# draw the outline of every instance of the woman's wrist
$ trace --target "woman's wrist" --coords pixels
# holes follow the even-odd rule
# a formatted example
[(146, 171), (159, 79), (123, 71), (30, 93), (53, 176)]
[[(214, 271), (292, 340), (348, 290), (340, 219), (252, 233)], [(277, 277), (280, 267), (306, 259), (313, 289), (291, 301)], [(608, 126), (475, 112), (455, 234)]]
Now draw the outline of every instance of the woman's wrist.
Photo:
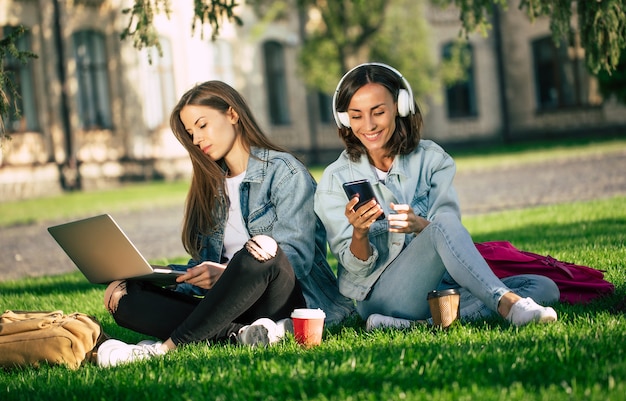
[(422, 218), (419, 224), (417, 225), (419, 226), (417, 230), (414, 231), (414, 234), (417, 235), (421, 233), (430, 223), (428, 220)]

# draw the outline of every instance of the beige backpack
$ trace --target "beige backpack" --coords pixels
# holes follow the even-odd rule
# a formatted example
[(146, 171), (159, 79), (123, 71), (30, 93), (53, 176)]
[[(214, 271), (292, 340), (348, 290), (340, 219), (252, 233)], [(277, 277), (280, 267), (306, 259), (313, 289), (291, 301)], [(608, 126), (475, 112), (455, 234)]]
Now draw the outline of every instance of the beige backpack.
[(18, 366), (39, 366), (43, 363), (54, 365), (62, 364), (76, 370), (86, 360), (90, 360), (91, 354), (103, 334), (100, 323), (93, 317), (77, 312), (67, 315), (60, 310), (48, 312), (40, 311), (14, 311), (8, 310), (0, 316), (0, 366), (7, 368)]

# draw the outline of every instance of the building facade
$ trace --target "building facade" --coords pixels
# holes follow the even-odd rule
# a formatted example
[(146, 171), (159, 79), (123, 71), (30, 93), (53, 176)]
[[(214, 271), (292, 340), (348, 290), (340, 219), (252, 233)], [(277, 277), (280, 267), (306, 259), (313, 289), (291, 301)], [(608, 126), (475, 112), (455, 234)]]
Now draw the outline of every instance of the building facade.
[[(294, 8), (293, 17), (263, 25), (247, 5), (239, 8), (243, 26), (225, 24), (215, 41), (207, 30), (191, 32), (192, 0), (176, 1), (170, 17), (157, 16), (155, 22), (163, 52), (160, 57), (154, 49), (137, 50), (130, 40), (119, 40), (129, 18), (121, 10), (133, 4), (131, 0), (0, 0), (0, 38), (7, 35), (20, 24), (29, 30), (18, 42), (19, 49), (31, 51), (39, 56), (25, 65), (8, 58), (4, 66), (12, 72), (21, 96), (16, 100), (22, 115), (2, 116), (9, 139), (3, 139), (0, 157), (0, 202), (61, 193), (65, 190), (90, 189), (113, 186), (128, 180), (175, 179), (190, 175), (188, 156), (169, 130), (169, 114), (178, 98), (196, 83), (214, 79), (223, 80), (242, 92), (261, 125), (272, 139), (302, 156), (307, 163), (325, 163), (335, 158), (341, 147), (327, 97), (309, 92), (298, 77), (297, 54), (301, 40), (302, 22)], [(472, 61), (467, 70), (468, 79), (426, 99), (425, 136), (443, 144), (457, 142), (512, 140), (530, 135), (567, 134), (577, 130), (623, 129), (626, 125), (626, 107), (599, 96), (595, 79), (584, 69), (584, 53), (573, 34), (570, 42), (556, 48), (551, 40), (548, 22), (540, 20), (531, 24), (512, 2), (509, 10), (494, 16), (494, 31), (487, 38), (472, 36), (466, 49)], [(443, 60), (459, 32), (458, 12), (431, 8), (426, 15), (432, 29), (431, 49), (435, 60)]]
[[(558, 47), (553, 42), (548, 19), (541, 18), (531, 22), (518, 7), (519, 1), (509, 0), (508, 10), (494, 13), (489, 36), (471, 35), (467, 49), (472, 61), (467, 73), (467, 81), (444, 89), (437, 100), (431, 100), (426, 125), (435, 128), (428, 135), (442, 142), (462, 142), (488, 140), (514, 141), (530, 137), (535, 138), (563, 136), (581, 133), (619, 132), (626, 133), (626, 107), (613, 99), (601, 99), (596, 78), (590, 74), (585, 66), (584, 51), (580, 46), (576, 20), (572, 19), (572, 32), (568, 41), (562, 41)], [(428, 19), (434, 33), (432, 37), (432, 49), (438, 59), (445, 58), (445, 50), (457, 37), (459, 32), (458, 12), (452, 9), (444, 10), (430, 8)]]

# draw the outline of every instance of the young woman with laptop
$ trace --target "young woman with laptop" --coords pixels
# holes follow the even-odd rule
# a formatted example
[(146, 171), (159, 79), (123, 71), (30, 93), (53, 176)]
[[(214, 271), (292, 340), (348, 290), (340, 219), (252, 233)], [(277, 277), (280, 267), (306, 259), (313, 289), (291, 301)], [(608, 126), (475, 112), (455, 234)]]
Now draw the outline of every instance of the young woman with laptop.
[(272, 143), (261, 130), (242, 96), (226, 83), (210, 81), (195, 86), (183, 95), (171, 115), (170, 124), (176, 137), (189, 153), (194, 170), (186, 203), (182, 234), (183, 245), (192, 257), (187, 266), (173, 266), (184, 271), (173, 288), (157, 286), (146, 281), (130, 280), (114, 281), (106, 289), (104, 300), (105, 306), (120, 326), (161, 339), (157, 342), (143, 341), (136, 345), (114, 340), (105, 341), (98, 349), (98, 361), (101, 366), (110, 366), (164, 354), (183, 344), (202, 342), (231, 341), (251, 345), (276, 343), (290, 330), (290, 313), (297, 308), (322, 308), (329, 323), (338, 323), (353, 312), (353, 304), (338, 292), (335, 277), (326, 260), (325, 232), (314, 212), (313, 201), (316, 184), (306, 167), (287, 151)]

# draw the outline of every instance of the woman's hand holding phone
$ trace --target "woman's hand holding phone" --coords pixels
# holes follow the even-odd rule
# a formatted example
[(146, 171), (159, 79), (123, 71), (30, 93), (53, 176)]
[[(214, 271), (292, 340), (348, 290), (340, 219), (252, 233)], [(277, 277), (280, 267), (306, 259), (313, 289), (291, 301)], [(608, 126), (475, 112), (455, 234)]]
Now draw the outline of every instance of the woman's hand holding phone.
[[(351, 225), (363, 235), (367, 235), (369, 228), (374, 221), (384, 219), (385, 217), (382, 207), (376, 198), (371, 183), (366, 179), (344, 183), (343, 187), (349, 200), (346, 206), (345, 214)], [(419, 234), (429, 223), (429, 221), (415, 214), (412, 208), (407, 204), (397, 204), (391, 203), (390, 207), (395, 213), (390, 214), (387, 218), (390, 232), (403, 233), (407, 234), (412, 233)]]
[[(343, 186), (344, 190), (349, 200), (356, 198), (359, 200), (356, 203), (352, 205), (352, 210), (359, 213), (359, 216), (364, 215), (375, 205), (379, 206), (381, 213), (376, 215), (376, 220), (381, 220), (385, 218), (384, 212), (382, 212), (382, 208), (375, 195), (371, 184), (368, 179), (363, 179), (344, 183)], [(371, 205), (365, 209), (362, 207), (368, 204)], [(374, 205), (369, 202), (374, 201)]]
[(344, 190), (349, 200), (346, 206), (345, 214), (349, 222), (354, 228), (353, 236), (360, 239), (366, 238), (368, 234), (370, 226), (377, 220), (384, 219), (384, 211), (375, 196), (372, 186), (368, 180), (364, 179), (345, 183), (343, 185)]
[[(366, 233), (374, 222), (382, 216), (384, 217), (384, 213), (382, 208), (375, 199), (371, 199), (363, 203), (357, 195), (350, 200), (346, 206), (345, 214), (348, 219), (349, 223), (357, 229), (364, 231)], [(357, 208), (358, 204), (361, 206)]]

